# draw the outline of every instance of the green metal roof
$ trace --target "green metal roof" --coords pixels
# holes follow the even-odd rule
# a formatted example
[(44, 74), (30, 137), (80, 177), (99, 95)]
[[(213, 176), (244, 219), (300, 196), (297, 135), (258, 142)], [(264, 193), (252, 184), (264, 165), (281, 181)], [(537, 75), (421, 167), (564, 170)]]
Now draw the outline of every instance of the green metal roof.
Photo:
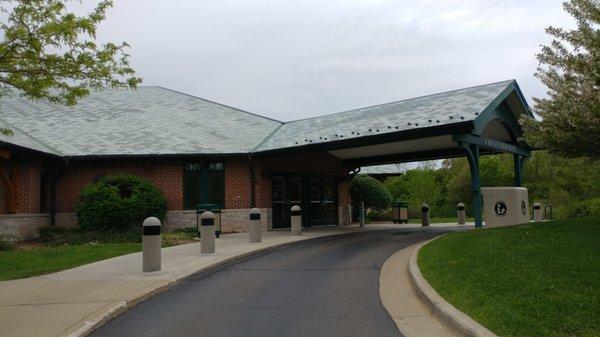
[(436, 94), (353, 110), (286, 123), (264, 142), (253, 151), (257, 152), (350, 139), (436, 126), (446, 125), (474, 120), (513, 82), (512, 80)]
[[(291, 148), (378, 135), (390, 134), (435, 126), (447, 126), (473, 121), (512, 87), (519, 89), (515, 81), (511, 80), (342, 112), (334, 114), (284, 123), (196, 97), (159, 87), (141, 87), (136, 90), (120, 89), (109, 89), (95, 92), (83, 99), (74, 107), (66, 107), (43, 101), (32, 101), (15, 94), (4, 95), (0, 99), (0, 127), (4, 126), (15, 131), (15, 136), (0, 136), (0, 141), (18, 146), (65, 157), (128, 155), (242, 154)], [(522, 104), (528, 109), (523, 99)]]
[(73, 107), (66, 107), (43, 101), (32, 101), (13, 93), (0, 98), (0, 119), (27, 133), (29, 139), (19, 132), (17, 137), (2, 137), (2, 141), (46, 152), (42, 144), (66, 156), (198, 154), (216, 154), (247, 153), (279, 126), (281, 122), (252, 114), (206, 100), (159, 87), (142, 87), (135, 90), (120, 89), (116, 90), (110, 89), (94, 92)]

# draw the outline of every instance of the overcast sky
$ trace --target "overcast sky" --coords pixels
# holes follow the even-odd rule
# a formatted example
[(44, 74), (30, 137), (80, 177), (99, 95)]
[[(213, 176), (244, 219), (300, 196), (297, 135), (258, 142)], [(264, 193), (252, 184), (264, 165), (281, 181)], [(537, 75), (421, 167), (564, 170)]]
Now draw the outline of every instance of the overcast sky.
[(333, 1), (318, 0), (286, 1), (282, 0), (254, 1), (245, 0), (233, 1), (117, 0), (97, 33), (100, 41), (126, 41), (131, 44), (132, 64), (147, 85), (158, 85), (181, 91), (284, 121), (330, 113), (454, 89), (516, 78), (527, 98), (544, 95), (545, 89), (533, 75), (537, 66), (535, 56), (540, 44), (549, 41), (543, 29), (548, 25), (573, 26), (572, 20), (562, 9), (562, 0), (430, 0), (394, 1), (376, 0)]

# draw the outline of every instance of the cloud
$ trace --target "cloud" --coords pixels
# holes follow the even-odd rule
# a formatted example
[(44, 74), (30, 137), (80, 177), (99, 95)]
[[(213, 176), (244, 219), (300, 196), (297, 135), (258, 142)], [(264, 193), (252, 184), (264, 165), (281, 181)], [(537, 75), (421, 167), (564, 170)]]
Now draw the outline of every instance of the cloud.
[(128, 41), (132, 46), (131, 52), (133, 64), (147, 85), (161, 85), (283, 120), (307, 117), (511, 78), (517, 78), (528, 97), (544, 95), (544, 89), (533, 76), (537, 65), (534, 55), (539, 49), (539, 44), (549, 41), (543, 30), (547, 25), (567, 26), (573, 24), (561, 8), (562, 0), (498, 1), (487, 0), (401, 1), (370, 0), (338, 1), (189, 1), (132, 0), (116, 2), (97, 34), (101, 40)]

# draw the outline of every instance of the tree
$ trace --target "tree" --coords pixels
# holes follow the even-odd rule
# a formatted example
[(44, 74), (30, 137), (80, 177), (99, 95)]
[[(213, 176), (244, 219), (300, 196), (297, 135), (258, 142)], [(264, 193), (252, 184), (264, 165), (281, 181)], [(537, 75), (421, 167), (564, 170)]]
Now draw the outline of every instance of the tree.
[(389, 205), (391, 201), (391, 198), (388, 192), (379, 181), (365, 174), (359, 174), (352, 179), (348, 188), (349, 194), (355, 206), (361, 201), (365, 202), (365, 207), (369, 208), (371, 207), (379, 209), (386, 209)]
[(435, 171), (432, 169), (414, 169), (406, 172), (402, 175), (390, 178), (385, 181), (385, 186), (388, 190), (394, 199), (408, 201), (412, 206), (419, 207), (421, 204), (426, 203), (432, 206), (436, 205), (438, 203), (441, 191)]
[[(89, 94), (91, 89), (99, 89), (106, 86), (136, 88), (141, 81), (129, 64), (129, 55), (124, 51), (129, 45), (124, 42), (120, 44), (110, 43), (99, 45), (95, 43), (97, 25), (105, 19), (107, 10), (114, 4), (109, 0), (102, 0), (88, 15), (78, 16), (67, 9), (67, 0), (0, 0), (0, 10), (8, 13), (6, 22), (0, 23), (2, 38), (0, 45), (0, 95), (8, 90), (16, 89), (21, 95), (33, 99), (44, 99), (57, 103), (73, 105), (80, 99)], [(0, 129), (1, 134), (8, 135), (13, 132), (6, 129)]]
[(525, 131), (525, 140), (534, 147), (547, 149), (551, 152), (564, 157), (583, 157), (600, 158), (600, 28), (600, 3), (596, 0), (571, 0), (563, 3), (564, 9), (576, 19), (577, 29), (567, 30), (562, 28), (548, 27), (545, 31), (554, 38), (550, 45), (543, 46), (537, 57), (540, 63), (536, 75), (548, 88), (548, 98), (534, 98), (536, 112), (543, 120), (537, 121), (523, 116), (522, 121)]

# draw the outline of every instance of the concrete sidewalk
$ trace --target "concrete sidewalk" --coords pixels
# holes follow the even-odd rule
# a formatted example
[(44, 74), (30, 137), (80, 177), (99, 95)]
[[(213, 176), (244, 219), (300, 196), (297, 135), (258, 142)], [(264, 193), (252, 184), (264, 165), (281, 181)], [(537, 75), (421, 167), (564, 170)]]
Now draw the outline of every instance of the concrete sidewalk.
[(263, 232), (263, 243), (248, 244), (248, 233), (241, 233), (225, 235), (216, 240), (217, 253), (209, 256), (200, 256), (200, 243), (194, 243), (162, 249), (162, 271), (153, 273), (142, 274), (142, 257), (140, 252), (113, 258), (55, 273), (33, 278), (0, 282), (0, 325), (2, 329), (1, 335), (5, 337), (28, 336), (44, 337), (49, 336), (80, 336), (142, 300), (167, 288), (190, 275), (259, 251), (307, 239), (340, 234), (381, 229), (419, 227), (415, 225), (375, 224), (360, 228), (356, 225), (344, 227), (324, 227), (305, 230), (302, 237), (292, 237), (289, 231), (279, 231)]
[(418, 248), (421, 244), (416, 244), (399, 251), (386, 260), (380, 272), (380, 295), (382, 303), (396, 324), (401, 333), (406, 337), (456, 337), (463, 336), (433, 314), (431, 306), (424, 302), (418, 295), (410, 279), (408, 269), (410, 257), (414, 250)]

